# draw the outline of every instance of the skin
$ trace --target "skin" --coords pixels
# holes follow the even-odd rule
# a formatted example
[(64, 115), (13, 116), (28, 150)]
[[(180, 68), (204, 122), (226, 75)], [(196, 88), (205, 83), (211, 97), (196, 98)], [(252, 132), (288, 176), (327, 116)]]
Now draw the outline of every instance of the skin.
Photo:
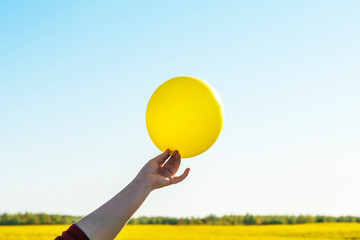
[(122, 190), (111, 199), (75, 224), (87, 235), (90, 240), (111, 240), (115, 238), (127, 223), (131, 217), (141, 205), (153, 190), (181, 182), (188, 176), (190, 169), (188, 168), (179, 176), (175, 176), (179, 168), (181, 161), (181, 157), (178, 151), (174, 151), (174, 153), (170, 158), (170, 152), (168, 148), (166, 151), (147, 162), (134, 179)]

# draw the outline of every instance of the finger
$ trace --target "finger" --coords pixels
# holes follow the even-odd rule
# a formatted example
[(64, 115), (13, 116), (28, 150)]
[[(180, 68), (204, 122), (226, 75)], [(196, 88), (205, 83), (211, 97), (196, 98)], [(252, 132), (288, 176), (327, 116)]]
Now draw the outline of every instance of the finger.
[(180, 165), (179, 160), (180, 162), (180, 156), (178, 151), (176, 150), (175, 150), (173, 155), (170, 158), (164, 165), (163, 167), (167, 170), (173, 175), (175, 174), (178, 169), (179, 165)]
[(164, 152), (154, 158), (153, 160), (158, 163), (161, 164), (166, 161), (166, 160), (170, 155), (170, 150), (168, 149), (167, 148)]
[(188, 175), (190, 171), (190, 168), (187, 168), (182, 175), (178, 176), (172, 176), (170, 179), (170, 183), (172, 184), (176, 184), (183, 181)]
[(173, 162), (172, 166), (169, 171), (173, 174), (171, 175), (175, 175), (179, 168), (181, 163), (181, 156), (179, 152), (177, 152), (177, 154)]

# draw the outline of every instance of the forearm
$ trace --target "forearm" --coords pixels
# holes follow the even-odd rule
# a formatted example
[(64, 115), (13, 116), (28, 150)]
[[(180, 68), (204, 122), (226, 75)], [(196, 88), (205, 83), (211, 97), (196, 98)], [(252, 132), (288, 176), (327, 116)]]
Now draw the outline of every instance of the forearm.
[(151, 191), (151, 187), (146, 185), (147, 181), (142, 181), (138, 175), (132, 182), (127, 185), (124, 189), (103, 205), (76, 223), (83, 232), (88, 236), (90, 240), (100, 240), (114, 239), (135, 212), (141, 205), (147, 197)]
[(180, 176), (174, 176), (179, 169), (181, 158), (177, 150), (169, 159), (170, 153), (169, 148), (166, 151), (146, 163), (139, 173), (131, 183), (127, 185), (124, 189), (103, 205), (90, 214), (85, 217), (75, 224), (87, 235), (90, 240), (111, 240), (115, 238), (131, 217), (144, 201), (152, 190), (178, 183), (184, 180), (189, 173), (190, 169), (186, 169)]

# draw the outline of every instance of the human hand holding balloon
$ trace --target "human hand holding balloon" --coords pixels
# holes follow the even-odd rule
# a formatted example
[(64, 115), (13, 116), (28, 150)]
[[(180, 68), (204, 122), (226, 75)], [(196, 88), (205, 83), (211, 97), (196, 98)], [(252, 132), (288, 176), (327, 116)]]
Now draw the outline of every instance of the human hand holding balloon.
[[(223, 110), (221, 100), (219, 96), (211, 86), (202, 80), (192, 77), (178, 77), (169, 80), (162, 84), (154, 93), (149, 101), (146, 113), (146, 121), (148, 132), (155, 145), (164, 152), (147, 163), (139, 173), (140, 178), (149, 185), (150, 191), (154, 189), (159, 188), (180, 182), (186, 178), (190, 170), (188, 167), (181, 176), (174, 176), (179, 168), (181, 160), (180, 152), (185, 157), (192, 157), (202, 153), (212, 146), (218, 137), (221, 131), (223, 122)], [(169, 159), (171, 151), (174, 154)], [(168, 158), (169, 160), (165, 163)]]
[(166, 151), (154, 158), (149, 161), (140, 171), (137, 177), (141, 183), (142, 182), (147, 183), (147, 188), (151, 191), (155, 189), (164, 187), (172, 184), (176, 184), (184, 180), (188, 176), (190, 169), (188, 168), (179, 176), (175, 176), (179, 168), (181, 161), (181, 157), (178, 151), (175, 151), (169, 159), (170, 154), (170, 150), (168, 148)]
[[(201, 154), (212, 146), (218, 137), (221, 131), (223, 122), (223, 110), (220, 98), (214, 89), (208, 84), (202, 80), (191, 77), (178, 77), (169, 80), (160, 86), (154, 93), (149, 102), (146, 113), (146, 121), (147, 129), (152, 140), (157, 147), (163, 152), (152, 160), (148, 161), (135, 178), (122, 190), (112, 198), (97, 209), (80, 220), (76, 225), (84, 235), (91, 239), (114, 239), (121, 230), (127, 223), (131, 217), (144, 201), (152, 190), (181, 182), (188, 176), (190, 169), (188, 168), (179, 176), (175, 176), (179, 168), (181, 161), (180, 153), (184, 157), (192, 157)], [(170, 152), (174, 153), (170, 158)]]

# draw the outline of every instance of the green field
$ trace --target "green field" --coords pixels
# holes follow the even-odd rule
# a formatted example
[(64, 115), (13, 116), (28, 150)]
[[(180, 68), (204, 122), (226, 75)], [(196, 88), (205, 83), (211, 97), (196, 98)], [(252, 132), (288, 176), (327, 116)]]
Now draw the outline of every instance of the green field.
[[(271, 240), (284, 239), (292, 239), (296, 240), (307, 239), (327, 239), (331, 240), (338, 239), (352, 239), (350, 240), (360, 239), (360, 223), (318, 223), (314, 224), (282, 225), (252, 226), (180, 226), (158, 225), (127, 225), (116, 239), (139, 240), (157, 240), (180, 239), (222, 239), (230, 240), (235, 239), (256, 240), (267, 239)], [(37, 226), (0, 226), (0, 240), (27, 240), (53, 239), (69, 226), (65, 225), (39, 225)]]

